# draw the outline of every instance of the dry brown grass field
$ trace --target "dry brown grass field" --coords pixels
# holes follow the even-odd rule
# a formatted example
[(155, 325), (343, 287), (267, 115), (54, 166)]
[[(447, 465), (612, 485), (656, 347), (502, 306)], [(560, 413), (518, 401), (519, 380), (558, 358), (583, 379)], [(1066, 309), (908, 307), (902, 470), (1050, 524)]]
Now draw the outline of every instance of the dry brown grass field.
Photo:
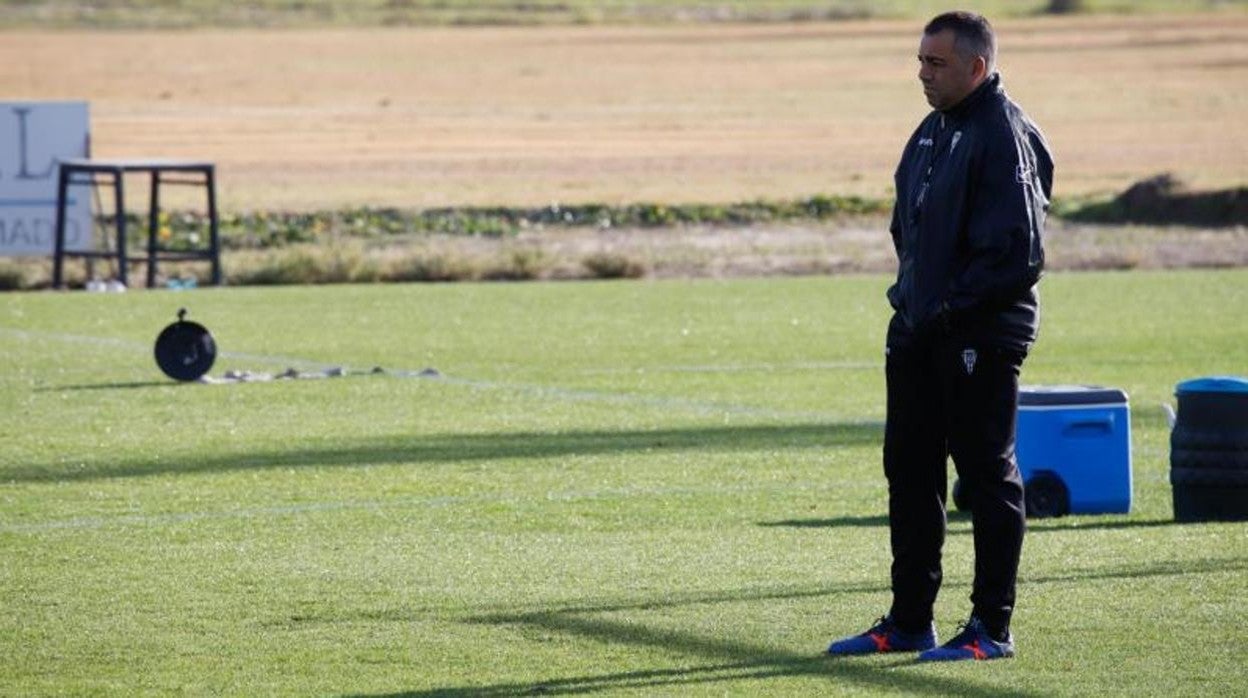
[[(926, 110), (914, 71), (919, 27), (910, 21), (768, 25), (148, 32), (0, 31), (0, 95), (7, 99), (89, 99), (96, 156), (202, 157), (219, 163), (225, 209), (317, 209), (353, 205), (416, 207), (598, 201), (721, 202), (764, 198), (794, 198), (820, 192), (887, 197), (898, 149)], [(1058, 196), (1114, 192), (1147, 175), (1170, 170), (1194, 186), (1208, 188), (1248, 184), (1248, 14), (1041, 18), (998, 22), (1001, 67), (1007, 88), (1046, 130), (1059, 163)]]

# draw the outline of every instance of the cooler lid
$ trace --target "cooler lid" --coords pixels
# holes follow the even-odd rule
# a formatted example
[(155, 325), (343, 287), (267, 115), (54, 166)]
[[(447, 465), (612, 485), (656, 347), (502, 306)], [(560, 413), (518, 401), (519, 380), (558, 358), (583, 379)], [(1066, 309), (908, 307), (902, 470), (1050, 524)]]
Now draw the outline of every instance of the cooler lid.
[(1179, 383), (1176, 388), (1176, 395), (1187, 393), (1235, 393), (1248, 394), (1248, 379), (1235, 376), (1211, 376), (1187, 380)]
[(1021, 386), (1019, 393), (1019, 406), (1030, 406), (1077, 405), (1105, 404), (1127, 404), (1128, 395), (1122, 390), (1097, 386), (1073, 385), (1056, 385), (1054, 386)]

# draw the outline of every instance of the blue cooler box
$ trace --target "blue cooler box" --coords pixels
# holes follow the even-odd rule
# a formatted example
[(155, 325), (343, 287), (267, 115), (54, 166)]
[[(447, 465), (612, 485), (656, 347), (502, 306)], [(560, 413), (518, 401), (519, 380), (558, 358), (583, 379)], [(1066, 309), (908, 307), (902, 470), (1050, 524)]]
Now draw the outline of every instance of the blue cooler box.
[(1025, 386), (1020, 388), (1016, 450), (1018, 463), (1025, 484), (1029, 516), (1051, 516), (1069, 513), (1126, 513), (1131, 509), (1132, 479), (1128, 396), (1121, 390), (1090, 386)]

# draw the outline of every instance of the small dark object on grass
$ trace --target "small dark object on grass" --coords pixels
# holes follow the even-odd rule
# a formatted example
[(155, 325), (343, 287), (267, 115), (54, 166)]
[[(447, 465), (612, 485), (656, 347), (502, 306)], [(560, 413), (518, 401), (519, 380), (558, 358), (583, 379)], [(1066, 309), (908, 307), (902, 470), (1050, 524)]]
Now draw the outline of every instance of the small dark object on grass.
[(157, 338), (154, 350), (156, 363), (166, 375), (178, 381), (195, 381), (208, 372), (215, 360), (216, 354), (215, 342), (206, 328), (198, 323), (184, 320), (187, 310), (183, 308), (177, 312), (178, 321), (167, 326)]

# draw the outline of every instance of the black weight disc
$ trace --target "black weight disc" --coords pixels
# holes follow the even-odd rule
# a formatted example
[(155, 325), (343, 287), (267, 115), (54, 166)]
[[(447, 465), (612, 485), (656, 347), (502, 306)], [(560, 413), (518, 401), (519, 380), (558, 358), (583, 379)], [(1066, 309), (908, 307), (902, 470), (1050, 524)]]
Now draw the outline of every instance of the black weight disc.
[(213, 365), (216, 354), (215, 342), (206, 328), (195, 322), (180, 320), (164, 328), (157, 339), (155, 346), (155, 360), (159, 367), (167, 376), (180, 381), (194, 381), (207, 373)]

